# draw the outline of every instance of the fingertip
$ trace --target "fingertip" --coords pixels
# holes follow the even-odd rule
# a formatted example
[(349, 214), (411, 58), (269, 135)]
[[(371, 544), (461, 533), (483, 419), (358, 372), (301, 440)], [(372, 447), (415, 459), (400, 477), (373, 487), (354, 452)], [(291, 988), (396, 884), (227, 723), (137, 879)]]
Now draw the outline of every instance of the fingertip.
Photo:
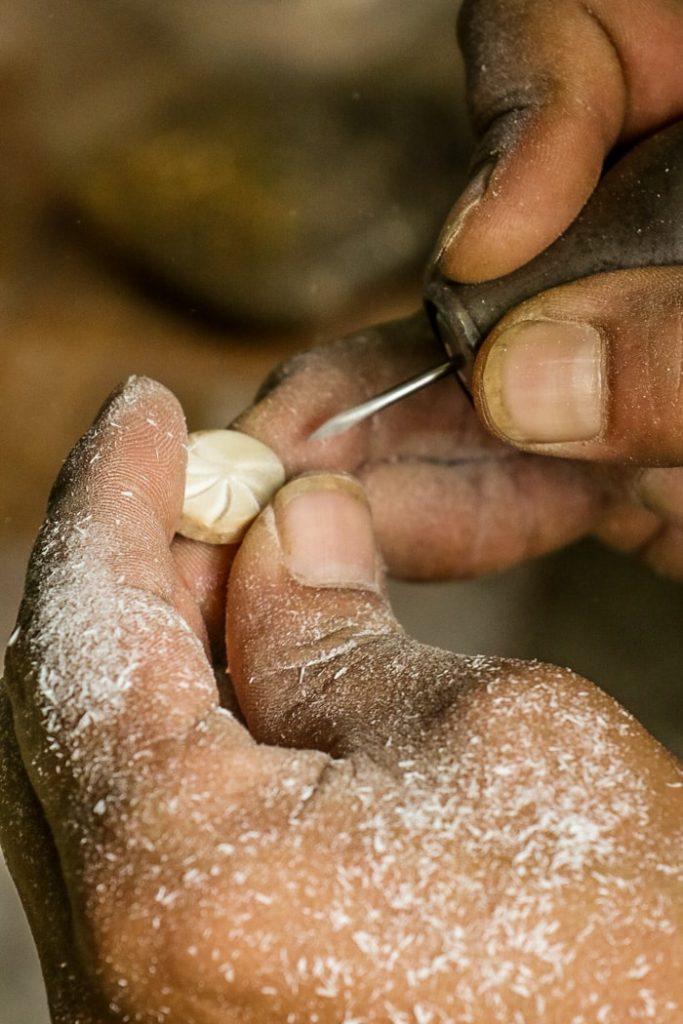
[[(90, 429), (77, 443), (67, 457), (50, 496), (47, 520), (57, 527), (78, 530), (82, 545), (90, 544), (93, 555), (116, 565), (125, 575), (135, 565), (141, 578), (151, 580), (159, 575), (159, 560), (173, 537), (183, 500), (187, 437), (183, 412), (176, 397), (160, 383), (145, 377), (131, 377), (113, 392), (101, 408)], [(86, 523), (93, 529), (84, 530)]]
[(370, 506), (362, 486), (354, 477), (343, 473), (311, 473), (296, 478), (284, 486), (250, 529), (236, 554), (231, 579), (231, 592), (249, 578), (280, 587), (292, 595), (298, 595), (302, 606), (316, 599), (308, 592), (323, 589), (379, 591), (383, 575), (382, 564), (376, 547)]
[(364, 391), (359, 394), (363, 381), (359, 381), (358, 366), (344, 360), (338, 365), (339, 344), (336, 353), (316, 350), (294, 358), (291, 370), (286, 367), (271, 376), (267, 390), (262, 389), (254, 405), (239, 416), (232, 426), (266, 444), (278, 454), (289, 478), (316, 468), (333, 471), (339, 468), (351, 469), (362, 461), (367, 445), (366, 429), (349, 431), (339, 437), (311, 442), (310, 435), (332, 414), (346, 407), (350, 407), (367, 397)]
[(148, 377), (131, 375), (111, 392), (100, 407), (90, 427), (74, 447), (65, 461), (61, 476), (72, 476), (85, 469), (86, 454), (91, 453), (87, 465), (92, 466), (94, 472), (101, 456), (93, 457), (92, 450), (104, 447), (112, 447), (111, 442), (118, 442), (113, 446), (122, 456), (130, 442), (144, 436), (157, 442), (164, 437), (164, 448), (182, 450), (186, 446), (187, 436), (184, 414), (179, 402), (173, 393), (161, 383)]
[(184, 412), (177, 397), (162, 383), (145, 376), (131, 375), (116, 388), (105, 402), (91, 429), (114, 432), (124, 430), (129, 433), (137, 431), (144, 435), (151, 435), (157, 443), (162, 435), (169, 447), (183, 448), (186, 444), (187, 436)]
[[(153, 428), (162, 426), (169, 440), (176, 438), (181, 446), (186, 443), (186, 430), (184, 413), (177, 397), (160, 381), (141, 375), (130, 375), (113, 389), (99, 408), (90, 427), (81, 439), (81, 444), (95, 440), (99, 441), (108, 436), (121, 436), (122, 430), (129, 434), (132, 430), (142, 433), (151, 433)], [(79, 449), (77, 444), (72, 454)]]
[(477, 165), (493, 160), (496, 166), (478, 203), (455, 206), (455, 218), (440, 262), (444, 274), (464, 283), (475, 283), (507, 275), (543, 251), (571, 224), (599, 180), (605, 158), (622, 134), (629, 105), (627, 71), (606, 25), (586, 4), (512, 3), (508, 0), (476, 0), (462, 5), (457, 31), (466, 67), (468, 101), (479, 142), (475, 155)]
[(595, 126), (591, 119), (552, 103), (547, 109), (512, 124), (506, 138), (461, 196), (448, 218), (437, 247), (438, 266), (447, 277), (465, 284), (472, 284), (501, 277), (524, 265), (552, 244), (573, 222), (590, 196), (600, 177), (605, 154), (611, 144)]

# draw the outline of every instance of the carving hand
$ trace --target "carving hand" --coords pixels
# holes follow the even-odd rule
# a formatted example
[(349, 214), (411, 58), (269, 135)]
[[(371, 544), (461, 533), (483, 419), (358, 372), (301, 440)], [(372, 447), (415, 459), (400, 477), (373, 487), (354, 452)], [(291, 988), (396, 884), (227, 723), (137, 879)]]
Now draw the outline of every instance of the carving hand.
[(353, 472), (362, 481), (371, 502), (378, 542), (389, 571), (394, 575), (422, 579), (465, 577), (500, 569), (559, 547), (585, 534), (594, 534), (621, 549), (638, 551), (646, 562), (671, 575), (683, 579), (683, 469), (640, 468), (621, 453), (622, 465), (574, 459), (553, 459), (517, 450), (491, 436), (454, 380), (446, 378), (341, 435), (322, 441), (309, 442), (310, 431), (336, 411), (353, 405), (439, 360), (441, 351), (420, 317), (368, 329), (338, 342), (297, 356), (271, 377), (259, 400), (235, 424), (277, 450), (291, 475), (321, 468)]
[[(619, 549), (639, 551), (651, 566), (683, 580), (683, 271), (678, 266), (600, 274), (541, 294), (510, 311), (491, 333), (477, 360), (473, 393), (479, 418), (506, 446), (492, 442), (450, 380), (441, 383), (324, 446), (305, 443), (306, 433), (328, 416), (442, 360), (444, 353), (415, 327), (385, 326), (291, 362), (275, 391), (241, 420), (242, 426), (286, 454), (291, 472), (320, 465), (354, 470), (368, 486), (381, 547), (392, 573), (423, 578), (468, 575), (499, 568), (592, 532)], [(456, 205), (439, 244), (441, 269), (456, 281), (473, 282), (506, 274), (538, 254), (570, 225), (592, 192), (611, 148), (630, 144), (683, 115), (683, 5), (671, 0), (594, 0), (465, 0), (459, 26), (475, 128), (481, 139), (475, 155), (472, 181)]]
[[(591, 0), (466, 0), (460, 13), (459, 34), (467, 71), (468, 94), (478, 141), (471, 184), (455, 206), (440, 240), (440, 265), (447, 275), (459, 281), (483, 280), (508, 273), (538, 254), (568, 227), (591, 194), (612, 148), (628, 146), (683, 116), (683, 5), (669, 0)], [(678, 266), (597, 275), (539, 295), (510, 312), (495, 328), (478, 358), (474, 396), (482, 419), (495, 434), (521, 449), (573, 459), (618, 463), (632, 468), (621, 475), (627, 486), (623, 501), (610, 502), (596, 531), (619, 548), (642, 548), (649, 563), (677, 578), (683, 578), (683, 417), (683, 270)]]

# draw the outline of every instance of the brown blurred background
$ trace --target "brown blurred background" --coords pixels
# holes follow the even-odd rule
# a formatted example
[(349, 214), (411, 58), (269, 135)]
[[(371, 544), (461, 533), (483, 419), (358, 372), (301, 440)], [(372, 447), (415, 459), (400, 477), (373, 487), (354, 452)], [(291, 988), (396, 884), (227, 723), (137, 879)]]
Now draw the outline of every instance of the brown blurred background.
[[(460, 66), (454, 45), (454, 0), (424, 0), (419, 6), (388, 0), (203, 0), (200, 5), (181, 0), (0, 0), (0, 643), (11, 633), (28, 554), (58, 465), (112, 387), (132, 372), (153, 375), (177, 392), (192, 428), (223, 425), (247, 404), (264, 375), (287, 355), (362, 324), (410, 310), (419, 303), (419, 275), (441, 221), (463, 182), (469, 146)], [(571, 666), (612, 691), (673, 749), (683, 752), (681, 591), (631, 562), (586, 542), (563, 554), (476, 583), (392, 587), (399, 618), (423, 640), (460, 650), (542, 658)], [(47, 1012), (32, 945), (11, 882), (0, 864), (0, 1024), (47, 1024)]]

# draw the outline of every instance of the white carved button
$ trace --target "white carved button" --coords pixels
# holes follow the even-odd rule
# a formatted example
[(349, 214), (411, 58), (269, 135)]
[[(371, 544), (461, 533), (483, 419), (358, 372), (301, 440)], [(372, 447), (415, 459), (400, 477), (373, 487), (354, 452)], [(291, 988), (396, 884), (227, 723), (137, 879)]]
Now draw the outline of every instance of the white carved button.
[(245, 434), (230, 430), (206, 430), (189, 434), (187, 470), (184, 503), (178, 532), (189, 538), (213, 544), (231, 543), (240, 540), (248, 526), (286, 480), (284, 467), (275, 453), (264, 444)]

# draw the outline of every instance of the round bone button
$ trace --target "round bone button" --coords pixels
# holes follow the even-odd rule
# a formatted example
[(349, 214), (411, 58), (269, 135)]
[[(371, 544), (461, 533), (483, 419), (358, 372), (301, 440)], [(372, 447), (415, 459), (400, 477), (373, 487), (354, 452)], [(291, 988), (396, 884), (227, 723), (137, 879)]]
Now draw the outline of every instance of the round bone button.
[(214, 544), (232, 543), (240, 540), (249, 525), (285, 481), (284, 467), (275, 453), (264, 444), (245, 434), (230, 430), (205, 430), (189, 434), (188, 456), (184, 502), (181, 518), (177, 529), (180, 534), (192, 539)]

